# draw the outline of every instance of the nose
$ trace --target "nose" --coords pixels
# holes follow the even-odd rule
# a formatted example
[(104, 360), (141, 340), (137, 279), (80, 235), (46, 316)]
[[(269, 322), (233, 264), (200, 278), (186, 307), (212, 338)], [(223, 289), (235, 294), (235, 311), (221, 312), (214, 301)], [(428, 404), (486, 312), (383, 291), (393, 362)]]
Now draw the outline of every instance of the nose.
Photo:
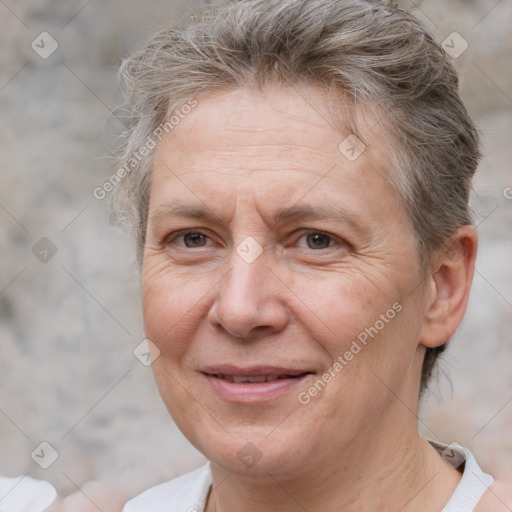
[(278, 278), (272, 269), (271, 264), (264, 251), (255, 261), (248, 262), (234, 250), (230, 262), (230, 268), (218, 284), (217, 294), (208, 314), (209, 321), (218, 328), (222, 328), (232, 336), (246, 340), (253, 338), (256, 334), (261, 335), (264, 330), (268, 334), (276, 333), (283, 330), (288, 322), (289, 314), (284, 299), (286, 294), (284, 290), (285, 286)]

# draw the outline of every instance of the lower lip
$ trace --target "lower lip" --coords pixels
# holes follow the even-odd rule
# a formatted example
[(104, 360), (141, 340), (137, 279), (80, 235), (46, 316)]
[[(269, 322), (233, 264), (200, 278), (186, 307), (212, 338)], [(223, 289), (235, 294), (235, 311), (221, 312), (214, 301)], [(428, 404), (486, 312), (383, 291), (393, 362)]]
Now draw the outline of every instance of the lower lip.
[(248, 383), (235, 383), (210, 375), (205, 375), (209, 383), (215, 392), (223, 399), (227, 401), (241, 403), (257, 403), (271, 400), (293, 389), (300, 384), (310, 373), (299, 377), (283, 379), (278, 379), (270, 382)]

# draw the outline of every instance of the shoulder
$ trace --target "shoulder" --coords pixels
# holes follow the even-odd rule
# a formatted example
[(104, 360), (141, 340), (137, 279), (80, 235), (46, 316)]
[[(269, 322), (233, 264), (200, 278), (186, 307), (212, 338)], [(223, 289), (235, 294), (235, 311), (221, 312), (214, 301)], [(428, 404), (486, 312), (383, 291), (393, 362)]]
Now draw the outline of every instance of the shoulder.
[(209, 463), (198, 469), (167, 482), (153, 487), (143, 492), (128, 502), (123, 508), (123, 512), (146, 512), (149, 510), (156, 512), (172, 510), (182, 510), (200, 511), (206, 500), (211, 484), (211, 475)]
[(512, 481), (497, 480), (492, 484), (484, 494), (473, 512), (510, 512), (512, 509)]

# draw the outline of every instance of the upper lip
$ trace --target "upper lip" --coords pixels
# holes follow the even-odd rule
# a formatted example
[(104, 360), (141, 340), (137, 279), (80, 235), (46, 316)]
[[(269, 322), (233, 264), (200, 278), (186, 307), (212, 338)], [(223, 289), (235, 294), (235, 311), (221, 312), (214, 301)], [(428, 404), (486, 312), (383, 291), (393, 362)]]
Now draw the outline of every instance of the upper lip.
[(204, 368), (201, 372), (210, 375), (223, 375), (245, 377), (268, 376), (281, 376), (285, 375), (296, 376), (308, 373), (313, 373), (309, 370), (305, 369), (290, 368), (277, 366), (239, 366), (228, 364), (221, 364), (219, 365), (209, 366)]

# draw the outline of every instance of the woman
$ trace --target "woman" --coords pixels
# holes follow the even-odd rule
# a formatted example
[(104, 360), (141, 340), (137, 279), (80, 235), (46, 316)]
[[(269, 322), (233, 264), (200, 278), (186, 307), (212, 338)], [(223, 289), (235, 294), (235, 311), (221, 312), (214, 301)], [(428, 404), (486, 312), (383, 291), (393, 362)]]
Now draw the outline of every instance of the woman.
[(457, 93), (457, 75), (442, 48), (414, 17), (383, 2), (315, 0), (249, 0), (236, 2), (188, 28), (163, 30), (121, 67), (121, 79), (134, 122), (121, 151), (116, 197), (117, 211), (135, 230), (142, 269), (143, 314), (152, 365), (162, 398), (178, 427), (210, 463), (197, 471), (144, 492), (126, 505), (123, 511), (314, 511), (390, 510), (431, 512), (510, 510), (510, 494), (481, 469), (468, 449), (420, 438), (416, 411), (437, 357), (460, 324), (467, 304), (477, 249), (477, 235), (471, 224), (468, 205), (470, 185), (480, 157), (478, 134)]

